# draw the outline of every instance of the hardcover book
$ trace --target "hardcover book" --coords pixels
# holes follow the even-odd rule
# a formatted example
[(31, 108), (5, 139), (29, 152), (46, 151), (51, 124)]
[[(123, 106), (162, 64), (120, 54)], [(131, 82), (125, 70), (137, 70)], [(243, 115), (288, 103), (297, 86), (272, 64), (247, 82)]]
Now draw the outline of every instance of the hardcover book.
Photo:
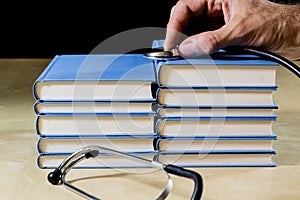
[[(80, 162), (76, 165), (75, 164), (74, 168), (148, 168), (149, 166), (150, 165), (145, 165), (132, 159), (126, 158), (122, 156), (118, 156), (105, 153), (99, 153), (98, 157), (86, 159)], [(46, 154), (42, 153), (38, 155), (37, 162), (38, 167), (42, 169), (52, 169), (57, 168), (64, 159), (65, 159), (72, 154), (66, 153), (54, 153)], [(155, 151), (151, 152), (144, 152), (128, 153), (128, 154), (149, 160), (154, 160), (154, 158), (156, 158), (157, 153), (158, 152)]]
[(98, 136), (92, 137), (40, 137), (37, 142), (37, 147), (38, 153), (49, 154), (57, 153), (61, 153), (68, 154), (73, 153), (79, 149), (91, 145), (97, 145), (108, 148), (113, 149), (124, 152), (134, 153), (143, 152), (151, 152), (155, 151), (155, 147), (153, 143), (155, 136), (145, 136), (141, 137), (133, 136), (129, 136), (123, 135), (125, 136), (118, 136), (96, 137)]
[(228, 152), (226, 151), (235, 152), (267, 151), (273, 150), (272, 144), (277, 138), (275, 134), (268, 136), (244, 136), (228, 137), (224, 136), (214, 137), (198, 137), (196, 136), (192, 138), (190, 137), (161, 137), (157, 139), (156, 146), (156, 150), (163, 152), (182, 152), (180, 153), (187, 152), (202, 152), (206, 153), (213, 152)]
[(222, 107), (235, 107), (239, 106), (242, 107), (251, 106), (270, 107), (274, 106), (273, 96), (273, 92), (277, 90), (277, 87), (256, 88), (256, 87), (239, 87), (235, 88), (171, 88), (159, 88), (157, 91), (157, 101), (161, 106), (170, 107)]
[(36, 121), (36, 130), (38, 135), (44, 137), (55, 136), (55, 137), (59, 136), (64, 137), (71, 136), (84, 136), (82, 137), (91, 136), (142, 136), (157, 135), (154, 131), (154, 127), (156, 119), (155, 113), (150, 113), (122, 114), (116, 115), (108, 113), (109, 114), (104, 113), (100, 115), (92, 115), (94, 114), (86, 115), (63, 115), (65, 116), (57, 115), (47, 115), (37, 116)]
[(96, 54), (94, 55), (58, 55), (51, 61), (42, 74), (38, 77), (33, 86), (33, 94), (36, 100), (43, 101), (130, 101), (139, 100), (143, 101), (148, 100), (155, 100), (153, 93), (155, 93), (157, 85), (155, 71), (152, 61), (145, 58), (140, 54)]
[(133, 114), (152, 113), (156, 113), (157, 106), (155, 102), (151, 101), (133, 101), (109, 102), (105, 101), (101, 102), (83, 102), (85, 101), (77, 102), (69, 102), (71, 101), (61, 102), (48, 101), (46, 102), (36, 101), (34, 105), (34, 110), (37, 115), (66, 115), (81, 114), (90, 115), (117, 114), (115, 115), (122, 114)]
[[(247, 54), (237, 54), (233, 52), (222, 50), (220, 50), (215, 53), (208, 55), (194, 58), (169, 60), (156, 60), (155, 64), (157, 76), (157, 81), (160, 87), (176, 88), (181, 87), (189, 88), (202, 87), (245, 87), (249, 86), (254, 87), (272, 87), (276, 85), (276, 68), (280, 65), (273, 61), (267, 60), (255, 55)], [(152, 44), (152, 48), (157, 49), (163, 49), (164, 40), (154, 40)]]
[(232, 136), (237, 137), (244, 138), (248, 136), (271, 136), (274, 134), (272, 128), (273, 121), (277, 120), (274, 114), (273, 116), (263, 117), (203, 117), (197, 118), (193, 117), (191, 118), (187, 117), (177, 118), (174, 117), (170, 118), (158, 118), (155, 125), (155, 130), (160, 136), (167, 137), (180, 137), (194, 139), (194, 137), (225, 137), (223, 136), (232, 137)]
[(157, 69), (158, 84), (162, 87), (192, 87), (190, 88), (199, 87), (232, 87), (236, 86), (241, 87), (249, 86), (254, 87), (260, 87), (275, 86), (276, 71), (277, 63), (261, 59), (262, 60), (250, 60), (240, 56), (240, 59), (214, 59), (200, 58), (176, 60), (172, 60), (160, 62), (158, 61), (156, 65)]
[(185, 108), (175, 107), (169, 107), (159, 106), (157, 109), (157, 113), (160, 119), (161, 118), (189, 118), (212, 117), (266, 117), (270, 117), (274, 116), (274, 110), (279, 108), (275, 104), (272, 106), (265, 107), (263, 106), (242, 106), (220, 107), (209, 107), (211, 106), (203, 107), (205, 106), (199, 107), (189, 107)]
[(168, 164), (173, 164), (184, 167), (274, 167), (276, 166), (272, 158), (276, 153), (273, 149), (269, 151), (251, 151), (245, 152), (227, 151), (214, 153), (214, 152), (207, 153), (199, 152), (182, 152), (184, 153), (176, 152), (160, 152), (157, 157), (157, 161)]

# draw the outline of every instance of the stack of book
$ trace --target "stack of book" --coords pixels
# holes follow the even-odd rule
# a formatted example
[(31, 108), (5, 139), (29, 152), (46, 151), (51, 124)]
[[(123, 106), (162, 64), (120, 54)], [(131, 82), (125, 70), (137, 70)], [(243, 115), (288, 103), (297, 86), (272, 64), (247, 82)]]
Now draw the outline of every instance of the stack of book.
[[(160, 162), (176, 164), (187, 167), (220, 166), (276, 166), (271, 157), (276, 153), (271, 143), (277, 138), (272, 129), (272, 122), (277, 119), (272, 111), (278, 108), (272, 97), (277, 88), (275, 80), (277, 63), (251, 55), (239, 55), (224, 51), (220, 51), (211, 55), (190, 59), (168, 60), (158, 60), (154, 62), (156, 70), (158, 83), (157, 100), (159, 107), (157, 111), (158, 115), (156, 130), (159, 136), (156, 147), (159, 152), (157, 158)], [(153, 41), (153, 48), (162, 48), (163, 40)]]
[[(277, 138), (272, 129), (272, 123), (277, 119), (273, 111), (278, 108), (272, 97), (277, 88), (275, 80), (277, 63), (252, 55), (239, 55), (224, 51), (220, 51), (211, 55), (191, 59), (165, 60), (153, 60), (145, 58), (143, 54), (106, 54), (84, 55), (57, 55), (49, 64), (35, 82), (33, 86), (33, 93), (36, 100), (34, 107), (36, 114), (36, 130), (38, 137), (37, 145), (38, 155), (37, 161), (40, 168), (55, 168), (68, 156), (83, 147), (90, 145), (98, 145), (164, 163), (180, 165), (184, 167), (231, 166), (276, 166), (271, 157), (277, 152), (273, 149), (273, 142)], [(86, 159), (75, 167), (90, 168), (104, 168), (143, 167), (141, 163), (134, 163), (128, 159), (100, 152), (96, 159)], [(161, 48), (164, 40), (154, 40), (151, 48)]]
[[(34, 107), (36, 115), (36, 130), (38, 137), (37, 146), (38, 156), (37, 161), (39, 168), (55, 168), (70, 154), (87, 145), (98, 145), (152, 159), (157, 154), (152, 142), (157, 135), (154, 129), (156, 114), (155, 106), (156, 102), (155, 96), (157, 87), (156, 76), (152, 61), (139, 54), (109, 55), (56, 55), (35, 82), (33, 86), (33, 94), (36, 100)], [(99, 158), (85, 160), (76, 167), (124, 167), (139, 166), (137, 163), (100, 152)]]

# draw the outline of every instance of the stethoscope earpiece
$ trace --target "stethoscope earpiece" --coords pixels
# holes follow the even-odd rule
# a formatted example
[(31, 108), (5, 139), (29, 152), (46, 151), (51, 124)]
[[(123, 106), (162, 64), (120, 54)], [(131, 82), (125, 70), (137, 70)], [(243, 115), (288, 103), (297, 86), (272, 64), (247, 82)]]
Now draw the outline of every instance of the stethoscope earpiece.
[(61, 177), (62, 173), (60, 169), (56, 168), (54, 171), (49, 173), (47, 177), (48, 180), (51, 184), (56, 185), (61, 181)]

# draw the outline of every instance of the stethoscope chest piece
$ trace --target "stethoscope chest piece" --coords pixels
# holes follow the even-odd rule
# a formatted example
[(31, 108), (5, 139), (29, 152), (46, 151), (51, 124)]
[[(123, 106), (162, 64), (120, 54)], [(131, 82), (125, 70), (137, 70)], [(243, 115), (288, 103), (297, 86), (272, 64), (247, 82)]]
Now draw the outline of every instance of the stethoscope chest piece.
[(180, 53), (178, 49), (179, 48), (174, 48), (174, 49), (166, 51), (161, 49), (155, 50), (149, 52), (145, 52), (144, 55), (145, 58), (156, 60), (161, 60), (165, 61), (170, 60), (174, 60), (181, 59)]

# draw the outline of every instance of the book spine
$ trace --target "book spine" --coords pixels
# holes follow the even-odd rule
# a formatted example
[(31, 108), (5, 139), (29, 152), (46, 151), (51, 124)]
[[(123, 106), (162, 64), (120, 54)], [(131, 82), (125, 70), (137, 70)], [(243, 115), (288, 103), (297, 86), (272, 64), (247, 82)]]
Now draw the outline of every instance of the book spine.
[(39, 101), (36, 101), (33, 105), (33, 110), (36, 115), (40, 115), (40, 113), (38, 109), (38, 107)]
[(40, 138), (42, 136), (39, 128), (40, 124), (40, 115), (36, 115), (35, 120), (35, 127), (36, 133)]
[(51, 69), (51, 65), (52, 67), (57, 60), (58, 60), (59, 56), (60, 55), (56, 55), (50, 62), (48, 65), (50, 67), (46, 67), (46, 68), (34, 82), (33, 85), (32, 89), (33, 97), (36, 99), (34, 100), (39, 100), (40, 98), (37, 92), (37, 85), (38, 83), (43, 81), (43, 80)]
[(43, 137), (39, 136), (37, 141), (36, 142), (36, 147), (37, 151), (39, 154), (43, 152), (42, 151), (40, 147), (41, 147), (41, 142), (42, 138)]

